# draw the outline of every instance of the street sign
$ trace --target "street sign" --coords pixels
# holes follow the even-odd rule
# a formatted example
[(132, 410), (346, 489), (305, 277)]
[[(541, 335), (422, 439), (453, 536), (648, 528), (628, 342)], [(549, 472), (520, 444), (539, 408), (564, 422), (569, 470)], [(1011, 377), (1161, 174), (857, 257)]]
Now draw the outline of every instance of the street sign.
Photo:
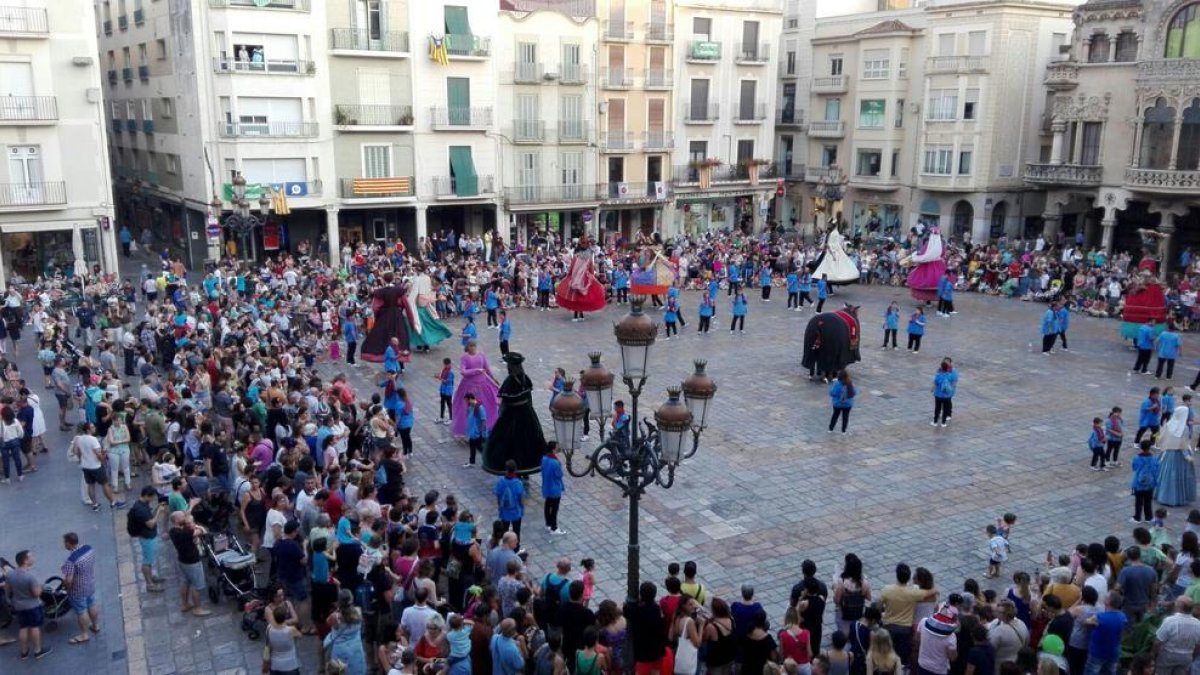
[(783, 179), (777, 179), (776, 191), (775, 193), (777, 197), (782, 197), (785, 193), (785, 184)]
[(594, 216), (592, 210), (589, 209), (584, 211), (582, 215), (582, 219), (583, 223), (588, 224), (592, 222)]

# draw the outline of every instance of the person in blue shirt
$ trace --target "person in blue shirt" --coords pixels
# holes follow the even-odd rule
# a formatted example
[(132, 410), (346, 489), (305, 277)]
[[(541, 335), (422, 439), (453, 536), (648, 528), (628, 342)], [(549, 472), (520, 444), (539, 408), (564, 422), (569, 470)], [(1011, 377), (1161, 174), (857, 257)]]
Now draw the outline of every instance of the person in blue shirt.
[(677, 318), (680, 327), (686, 327), (686, 321), (684, 317), (680, 300), (680, 291), (678, 287), (673, 286), (667, 290), (667, 298), (675, 300)]
[(502, 355), (509, 354), (509, 343), (512, 332), (511, 323), (505, 310), (501, 310), (499, 314), (500, 321), (499, 328), (499, 348)]
[(889, 305), (885, 311), (884, 322), (883, 326), (884, 330), (884, 340), (881, 349), (886, 350), (890, 341), (892, 350), (898, 349), (897, 342), (899, 315), (899, 307), (897, 302), (893, 301)]
[(353, 315), (348, 315), (342, 318), (342, 326), (343, 336), (346, 343), (346, 363), (351, 365), (355, 364), (355, 354), (358, 344), (358, 329)]
[(1043, 315), (1041, 322), (1042, 346), (1042, 355), (1049, 355), (1057, 338), (1058, 328), (1058, 323), (1056, 313), (1056, 304), (1053, 304), (1046, 309)]
[(413, 402), (408, 395), (407, 390), (402, 387), (396, 392), (400, 403), (396, 409), (396, 428), (402, 442), (403, 454), (406, 457), (411, 455), (413, 451), (413, 444), (411, 434), (415, 419), (415, 411)]
[[(439, 382), (439, 417), (434, 423), (439, 424), (449, 424), (453, 419), (453, 405), (452, 401), (455, 384), (455, 375), (450, 358), (443, 358), (441, 371), (436, 378)], [(449, 419), (446, 418), (449, 412)]]
[(1160, 398), (1160, 408), (1161, 412), (1160, 419), (1160, 426), (1165, 426), (1170, 420), (1176, 406), (1176, 400), (1174, 390), (1172, 386), (1166, 386), (1162, 391)]
[(910, 316), (907, 327), (908, 340), (907, 343), (907, 350), (913, 353), (919, 353), (921, 341), (925, 332), (927, 320), (923, 307), (918, 307), (914, 313)]
[(557, 445), (556, 441), (549, 441), (541, 461), (542, 491), (544, 502), (544, 523), (550, 535), (561, 535), (567, 533), (558, 527), (558, 515), (561, 498), (565, 491), (563, 468), (556, 455)]
[(525, 492), (522, 480), (516, 474), (517, 466), (515, 460), (510, 459), (505, 462), (505, 475), (496, 480), (494, 491), (497, 501), (499, 519), (503, 522), (506, 529), (511, 529), (520, 540), (521, 522), (523, 518), (523, 500)]
[(1173, 372), (1176, 360), (1180, 354), (1181, 340), (1172, 323), (1168, 322), (1166, 329), (1158, 337), (1156, 342), (1157, 350), (1157, 357), (1156, 378), (1161, 379), (1164, 373), (1164, 365), (1166, 372), (1166, 379), (1173, 380)]
[(1152, 440), (1148, 439), (1139, 443), (1139, 453), (1135, 455), (1131, 463), (1132, 474), (1130, 488), (1135, 497), (1135, 514), (1130, 520), (1134, 522), (1149, 523), (1152, 518), (1152, 510), (1153, 494), (1158, 485), (1160, 470), (1160, 459), (1151, 452), (1152, 446)]
[(1063, 351), (1069, 351), (1066, 332), (1069, 328), (1070, 320), (1070, 313), (1067, 302), (1063, 301), (1059, 301), (1055, 309), (1055, 316), (1057, 335), (1061, 341)]
[(826, 274), (823, 274), (816, 284), (817, 288), (817, 296), (818, 300), (816, 310), (817, 313), (821, 313), (826, 300), (828, 299), (829, 289), (828, 278)]
[(470, 453), (469, 463), (464, 464), (462, 468), (474, 468), (477, 455), (482, 456), (484, 445), (488, 436), (487, 411), (479, 402), (473, 393), (468, 392), (465, 396), (467, 421), (467, 437)]
[(937, 309), (938, 316), (948, 317), (952, 314), (958, 314), (954, 309), (953, 300), (954, 287), (950, 277), (949, 270), (943, 274), (938, 284), (937, 291), (938, 302)]
[(719, 282), (715, 277), (710, 279), (707, 285), (707, 295), (709, 299), (715, 303), (719, 290)]
[(122, 249), (124, 257), (128, 258), (131, 257), (131, 243), (133, 239), (132, 234), (127, 224), (123, 224), (119, 231), (119, 239)]
[(478, 335), (473, 316), (469, 314), (466, 317), (466, 324), (465, 324), (461, 334), (461, 343), (464, 348), (471, 342), (477, 340)]
[(1092, 471), (1107, 471), (1106, 460), (1106, 430), (1102, 423), (1101, 417), (1094, 417), (1091, 430), (1088, 441), (1088, 446), (1092, 454), (1092, 458), (1090, 467)]
[(835, 381), (830, 385), (829, 394), (833, 410), (828, 429), (828, 433), (833, 433), (837, 420), (841, 417), (841, 433), (846, 434), (850, 414), (857, 393), (848, 371), (842, 370), (838, 375)]
[(398, 338), (392, 337), (384, 354), (384, 369), (386, 373), (390, 374), (402, 372), (402, 367), (399, 360), (399, 342)]
[(611, 424), (612, 428), (611, 434), (614, 439), (619, 438), (623, 438), (628, 442), (630, 439), (630, 426), (631, 418), (625, 409), (625, 405), (623, 401), (618, 400), (613, 405), (613, 416)]
[(487, 313), (487, 327), (498, 328), (497, 312), (500, 305), (500, 298), (497, 289), (497, 281), (487, 288), (485, 295), (485, 309)]
[(628, 295), (630, 284), (628, 272), (622, 267), (618, 266), (612, 271), (612, 283), (613, 287), (616, 292), (616, 299), (618, 304), (624, 304), (628, 302)]
[(728, 283), (727, 296), (732, 296), (741, 283), (741, 267), (736, 264), (730, 264), (727, 271)]
[(745, 295), (740, 289), (732, 300), (732, 318), (730, 331), (732, 335), (737, 328), (744, 335), (744, 320), (748, 310), (748, 303)]
[(713, 302), (713, 298), (709, 295), (704, 295), (698, 309), (699, 321), (698, 333), (707, 334), (710, 328), (711, 320), (715, 313), (715, 307)]
[(1146, 323), (1139, 327), (1134, 340), (1135, 346), (1137, 350), (1137, 356), (1132, 371), (1133, 373), (1147, 374), (1151, 355), (1154, 344), (1154, 323), (1153, 319), (1149, 319)]
[(679, 316), (678, 303), (675, 297), (668, 296), (665, 308), (664, 316), (665, 332), (664, 340), (670, 340), (672, 334), (678, 335), (677, 321)]
[(1158, 435), (1161, 423), (1162, 409), (1159, 387), (1152, 387), (1149, 392), (1147, 397), (1142, 403), (1139, 410), (1139, 427), (1135, 436), (1135, 444), (1139, 444), (1146, 431), (1151, 431), (1151, 441)]
[(787, 309), (799, 310), (799, 278), (796, 272), (792, 271), (787, 274), (786, 279), (786, 286), (788, 295), (787, 304)]
[(553, 278), (551, 273), (548, 267), (543, 267), (539, 272), (537, 289), (538, 293), (538, 303), (539, 311), (547, 311), (549, 308), (549, 300), (552, 288)]
[(955, 394), (959, 377), (957, 372), (953, 367), (952, 358), (945, 357), (934, 377), (932, 389), (935, 399), (933, 426), (946, 427), (951, 418), (953, 409), (952, 400)]
[(1122, 415), (1122, 408), (1114, 406), (1104, 424), (1106, 439), (1104, 461), (1115, 467), (1120, 466), (1119, 455), (1124, 436), (1124, 421)]
[(772, 276), (769, 261), (764, 261), (759, 271), (759, 281), (762, 291), (762, 302), (769, 302), (771, 290)]
[(798, 279), (798, 285), (799, 299), (796, 311), (801, 311), (806, 301), (810, 304), (814, 304), (811, 296), (812, 278), (810, 272), (806, 269), (802, 269)]

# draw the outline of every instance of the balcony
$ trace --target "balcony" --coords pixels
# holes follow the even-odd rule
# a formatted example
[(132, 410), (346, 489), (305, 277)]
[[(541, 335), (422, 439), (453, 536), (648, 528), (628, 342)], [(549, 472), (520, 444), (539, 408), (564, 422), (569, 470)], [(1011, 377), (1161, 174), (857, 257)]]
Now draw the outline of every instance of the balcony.
[(144, 9), (138, 8), (134, 10), (133, 16), (134, 18), (134, 23), (136, 26), (140, 26), (144, 25), (145, 21), (145, 13)]
[(410, 50), (409, 33), (398, 31), (375, 31), (362, 29), (334, 28), (330, 32), (330, 53), (347, 55), (346, 52), (356, 52), (348, 55), (387, 58), (406, 58)]
[(290, 75), (312, 75), (316, 73), (315, 63), (307, 60), (287, 59), (256, 61), (238, 60), (226, 57), (218, 57), (213, 59), (214, 72), (220, 73)]
[(1057, 91), (1066, 91), (1074, 89), (1078, 84), (1078, 64), (1071, 62), (1056, 62), (1047, 66), (1043, 84), (1049, 89)]
[(129, 23), (127, 15), (120, 15), (118, 18), (118, 27), (121, 32), (124, 32), (128, 30)]
[(807, 131), (809, 138), (842, 138), (844, 135), (844, 122), (839, 120), (815, 120), (809, 122)]
[(603, 28), (602, 39), (612, 42), (628, 42), (634, 40), (634, 22), (630, 21), (610, 21), (604, 21)]
[(664, 130), (658, 130), (656, 131), (644, 131), (642, 137), (642, 147), (643, 151), (651, 152), (668, 151), (674, 148), (674, 143), (673, 132)]
[(494, 178), (490, 175), (473, 177), (475, 184), (474, 188), (468, 185), (460, 185), (458, 179), (454, 177), (442, 176), (433, 178), (433, 187), (435, 198), (440, 200), (471, 199), (493, 195), (495, 191)]
[(776, 121), (776, 126), (783, 128), (794, 128), (801, 129), (805, 128), (804, 115), (804, 111), (793, 108), (781, 108), (777, 110)]
[(634, 69), (630, 68), (609, 68), (607, 67), (600, 70), (600, 79), (601, 87), (605, 89), (618, 90), (623, 90), (632, 88), (633, 84)]
[(512, 132), (512, 142), (515, 144), (531, 144), (542, 143), (546, 140), (545, 127), (545, 122), (542, 120), (525, 120), (519, 119), (513, 121)]
[(736, 55), (735, 61), (739, 64), (746, 65), (766, 65), (769, 61), (770, 47), (769, 43), (741, 43), (737, 44)]
[(1023, 178), (1025, 182), (1037, 185), (1060, 185), (1086, 187), (1095, 187), (1100, 185), (1104, 168), (1100, 166), (1069, 164), (1027, 163)]
[(350, 200), (386, 200), (411, 198), (415, 197), (415, 182), (413, 176), (398, 176), (382, 178), (346, 178), (340, 179), (340, 198)]
[(134, 119), (127, 119), (125, 122), (126, 126), (126, 130), (130, 133), (136, 133), (138, 128), (138, 120)]
[(64, 181), (47, 181), (45, 182), (15, 183), (0, 183), (0, 209), (13, 210), (21, 210), (25, 208), (40, 208), (64, 205), (67, 201)]
[(877, 175), (863, 175), (853, 175), (848, 177), (848, 183), (856, 188), (871, 191), (888, 192), (897, 190), (901, 184), (899, 178), (895, 176)]
[(685, 124), (714, 124), (717, 120), (719, 116), (719, 105), (714, 103), (712, 104), (691, 104), (686, 106), (684, 112), (684, 120)]
[(588, 141), (590, 128), (590, 122), (583, 120), (569, 120), (559, 120), (558, 125), (558, 143), (565, 144), (584, 143)]
[(57, 101), (56, 97), (50, 96), (5, 96), (0, 98), (0, 125), (24, 125), (53, 123), (58, 120)]
[(569, 63), (565, 64), (560, 64), (559, 77), (559, 83), (563, 85), (584, 85), (588, 84), (588, 71), (587, 66), (579, 63)]
[[(0, 6), (0, 35), (16, 37), (36, 37), (41, 38), (48, 37), (49, 30), (47, 10), (43, 8), (12, 6)], [(108, 25), (106, 34), (111, 34), (111, 22), (106, 22)]]
[(105, 20), (103, 23), (103, 29), (105, 36), (112, 36), (113, 30), (113, 22), (110, 20)]
[(134, 69), (131, 67), (123, 67), (122, 70), (122, 79), (128, 84), (133, 82), (134, 76)]
[[(750, 182), (751, 169), (747, 166), (724, 164), (706, 168), (702, 168), (693, 164), (674, 166), (673, 181), (676, 185), (696, 185), (700, 183), (702, 172), (707, 171), (708, 175), (709, 185)], [(775, 172), (772, 165), (758, 167), (758, 179), (772, 178)]]
[(286, 10), (301, 11), (309, 11), (309, 0), (209, 0), (210, 7), (217, 8), (240, 8)]
[(344, 104), (337, 104), (335, 108), (335, 125), (339, 131), (411, 131), (414, 123), (412, 106)]
[(228, 138), (266, 137), (272, 138), (287, 137), (312, 137), (318, 135), (318, 122), (290, 121), (271, 121), (263, 123), (231, 122), (220, 125), (220, 136)]
[(520, 186), (508, 188), (504, 191), (504, 200), (507, 206), (536, 205), (582, 202), (598, 202), (599, 194), (596, 184), (585, 185), (550, 185)]
[(148, 82), (150, 78), (150, 65), (138, 65), (138, 75), (139, 79), (143, 82)]
[(492, 125), (493, 111), (492, 107), (443, 107), (435, 106), (430, 109), (433, 131), (457, 131), (486, 130)]
[(109, 69), (108, 72), (108, 80), (110, 85), (116, 85), (118, 81), (118, 72), (114, 69)]
[(794, 63), (789, 71), (786, 64), (781, 64), (779, 75), (780, 79), (789, 81), (798, 79), (798, 74)]
[(805, 177), (805, 166), (793, 161), (791, 162), (776, 162), (774, 166), (774, 173), (776, 177), (792, 181), (802, 181)]
[(686, 56), (687, 62), (700, 64), (717, 62), (721, 59), (722, 43), (717, 41), (709, 41), (693, 40), (688, 42)]
[(813, 78), (811, 86), (811, 92), (815, 94), (845, 94), (848, 90), (848, 76), (844, 75), (835, 75), (833, 76)]
[(984, 73), (988, 72), (989, 57), (985, 56), (935, 56), (926, 58), (926, 75), (947, 74), (961, 74)]
[(633, 132), (615, 131), (610, 131), (601, 135), (600, 142), (600, 148), (601, 152), (614, 153), (625, 152), (629, 152), (634, 150)]
[(650, 182), (613, 182), (601, 185), (601, 199), (606, 203), (652, 202), (664, 201), (671, 198), (673, 192), (671, 184), (665, 181), (652, 181)]
[(817, 183), (824, 179), (830, 179), (837, 178), (841, 171), (835, 166), (825, 166), (823, 167), (804, 167), (804, 178), (805, 182), (813, 183)]
[(673, 86), (673, 71), (669, 69), (663, 69), (647, 69), (645, 74), (644, 87), (647, 90), (670, 90)]
[(748, 104), (739, 104), (736, 115), (733, 121), (736, 124), (746, 125), (747, 124), (759, 124), (767, 119), (767, 108), (765, 103)]
[(1200, 77), (1200, 59), (1148, 59), (1137, 62), (1137, 68), (1136, 81), (1141, 84), (1154, 85), (1182, 85), (1193, 86)]
[(444, 43), (446, 47), (447, 56), (452, 59), (464, 59), (481, 60), (490, 57), (490, 38), (471, 34), (445, 34)]
[(142, 132), (145, 134), (153, 134), (155, 130), (155, 125), (154, 120), (150, 119), (144, 119), (141, 123)]
[(1126, 170), (1124, 183), (1125, 187), (1133, 192), (1169, 195), (1200, 195), (1200, 170), (1173, 170), (1130, 168)]
[(644, 27), (645, 29), (644, 39), (646, 43), (655, 44), (670, 44), (673, 39), (673, 25), (662, 21), (647, 22)]
[(525, 62), (518, 61), (514, 64), (513, 81), (516, 84), (541, 84), (543, 79), (544, 69), (541, 63)]

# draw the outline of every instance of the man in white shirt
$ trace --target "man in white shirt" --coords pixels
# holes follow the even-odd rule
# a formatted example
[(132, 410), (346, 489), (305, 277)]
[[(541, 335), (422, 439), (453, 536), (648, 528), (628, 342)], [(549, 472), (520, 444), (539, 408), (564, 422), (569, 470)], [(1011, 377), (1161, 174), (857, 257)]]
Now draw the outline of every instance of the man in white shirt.
[(78, 458), (88, 499), (94, 512), (99, 510), (99, 504), (95, 497), (95, 486), (99, 484), (111, 508), (115, 509), (123, 507), (126, 503), (115, 500), (111, 487), (108, 483), (107, 476), (103, 462), (105, 453), (99, 440), (93, 435), (94, 425), (86, 423), (82, 432), (73, 440), (70, 450), (71, 455)]
[(1155, 675), (1187, 675), (1190, 671), (1192, 662), (1200, 650), (1200, 620), (1192, 616), (1193, 604), (1192, 600), (1186, 596), (1180, 596), (1174, 603), (1175, 613), (1164, 619), (1156, 634), (1152, 652), (1155, 665)]
[(413, 593), (415, 604), (405, 609), (400, 617), (400, 623), (409, 637), (410, 642), (420, 639), (425, 633), (426, 625), (431, 618), (438, 615), (437, 611), (428, 606), (428, 591), (422, 587), (416, 587)]
[(1080, 566), (1085, 576), (1083, 585), (1095, 589), (1097, 593), (1097, 597), (1106, 597), (1108, 590), (1108, 582), (1102, 570), (1096, 570), (1094, 564), (1091, 560), (1085, 558), (1080, 562)]
[(263, 534), (262, 547), (268, 550), (272, 548), (277, 540), (283, 536), (283, 530), (288, 520), (286, 514), (289, 504), (288, 498), (284, 494), (279, 494), (274, 499), (272, 508), (267, 512), (265, 529)]

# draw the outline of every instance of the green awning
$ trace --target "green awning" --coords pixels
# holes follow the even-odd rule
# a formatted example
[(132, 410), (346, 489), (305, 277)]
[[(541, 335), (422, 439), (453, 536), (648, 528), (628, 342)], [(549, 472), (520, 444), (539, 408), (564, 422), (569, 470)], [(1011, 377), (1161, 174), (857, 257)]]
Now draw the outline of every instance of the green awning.
[(472, 33), (469, 23), (468, 14), (468, 10), (466, 6), (454, 6), (448, 5), (444, 7), (445, 27), (445, 33), (455, 35), (471, 35)]
[(472, 197), (478, 195), (478, 178), (475, 172), (470, 146), (449, 146), (449, 154), (451, 171), (455, 195), (461, 197)]

